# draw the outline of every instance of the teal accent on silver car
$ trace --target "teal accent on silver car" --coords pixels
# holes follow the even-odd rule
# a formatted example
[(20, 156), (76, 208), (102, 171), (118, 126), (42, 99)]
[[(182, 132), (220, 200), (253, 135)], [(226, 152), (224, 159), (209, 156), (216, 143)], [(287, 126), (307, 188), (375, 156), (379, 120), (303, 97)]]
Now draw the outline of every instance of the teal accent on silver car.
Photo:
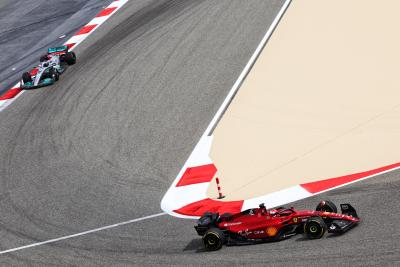
[(76, 57), (74, 52), (69, 52), (67, 46), (62, 46), (58, 47), (48, 48), (48, 53), (40, 58), (41, 63), (35, 69), (34, 75), (31, 75), (32, 72), (25, 72), (22, 76), (21, 85), (21, 89), (32, 89), (50, 85), (54, 83), (58, 80), (60, 75), (66, 70), (67, 65), (73, 65), (76, 61)]
[(68, 50), (68, 46), (59, 46), (61, 47), (56, 47), (48, 48), (48, 53), (51, 54), (51, 53), (64, 52)]

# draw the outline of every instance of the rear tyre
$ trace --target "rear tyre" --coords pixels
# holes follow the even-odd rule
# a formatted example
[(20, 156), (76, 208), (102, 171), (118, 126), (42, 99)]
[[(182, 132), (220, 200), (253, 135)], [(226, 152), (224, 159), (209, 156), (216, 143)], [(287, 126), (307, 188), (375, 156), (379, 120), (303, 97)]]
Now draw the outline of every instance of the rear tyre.
[(210, 251), (213, 251), (221, 249), (222, 245), (225, 243), (226, 239), (223, 232), (220, 229), (216, 228), (210, 228), (210, 229), (206, 231), (206, 232), (203, 236), (203, 241), (206, 249)]
[(44, 62), (48, 60), (47, 55), (47, 54), (40, 57), (40, 62)]
[(327, 226), (321, 217), (317, 216), (308, 219), (306, 223), (304, 225), (304, 232), (307, 238), (312, 239), (319, 239), (323, 237), (327, 230)]
[(23, 72), (22, 79), (24, 83), (32, 82), (32, 78), (29, 72), (25, 72), (24, 74)]
[(337, 213), (337, 209), (336, 205), (332, 202), (328, 200), (324, 200), (319, 203), (316, 208), (316, 211), (320, 211), (327, 212)]
[(74, 52), (67, 52), (62, 58), (62, 60), (66, 62), (68, 65), (72, 65), (76, 63), (76, 56)]

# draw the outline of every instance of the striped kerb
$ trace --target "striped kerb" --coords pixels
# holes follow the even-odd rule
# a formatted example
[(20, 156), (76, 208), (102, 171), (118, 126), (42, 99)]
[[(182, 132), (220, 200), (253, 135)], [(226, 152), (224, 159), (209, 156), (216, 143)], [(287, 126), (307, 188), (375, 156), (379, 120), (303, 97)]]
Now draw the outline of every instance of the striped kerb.
[(210, 182), (214, 176), (217, 171), (217, 170), (214, 164), (207, 164), (209, 165), (205, 165), (187, 168), (178, 183), (177, 183), (176, 187), (183, 186), (200, 183)]

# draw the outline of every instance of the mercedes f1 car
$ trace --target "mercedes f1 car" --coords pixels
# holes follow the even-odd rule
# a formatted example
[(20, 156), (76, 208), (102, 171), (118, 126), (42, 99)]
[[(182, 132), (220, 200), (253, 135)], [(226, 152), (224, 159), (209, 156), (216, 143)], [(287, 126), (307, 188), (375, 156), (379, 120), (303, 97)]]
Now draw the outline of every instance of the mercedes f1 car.
[(33, 89), (54, 84), (58, 80), (60, 75), (65, 71), (68, 65), (72, 65), (76, 63), (76, 56), (74, 52), (68, 51), (68, 46), (62, 46), (60, 47), (49, 48), (47, 54), (43, 55), (40, 59), (40, 64), (32, 71), (23, 73), (22, 78), (21, 85), (21, 89)]
[(309, 239), (318, 239), (324, 236), (325, 232), (336, 234), (341, 234), (358, 224), (360, 220), (355, 209), (349, 204), (340, 204), (341, 213), (337, 213), (337, 208), (335, 204), (330, 201), (321, 201), (317, 206), (315, 210), (296, 210), (293, 208), (286, 208), (282, 207), (277, 209), (267, 210), (264, 204), (260, 204), (259, 208), (249, 209), (237, 214), (224, 214), (220, 216), (218, 213), (206, 212), (198, 221), (195, 230), (202, 237), (206, 250), (218, 250), (224, 245), (240, 245), (282, 240), (297, 234), (303, 234)]

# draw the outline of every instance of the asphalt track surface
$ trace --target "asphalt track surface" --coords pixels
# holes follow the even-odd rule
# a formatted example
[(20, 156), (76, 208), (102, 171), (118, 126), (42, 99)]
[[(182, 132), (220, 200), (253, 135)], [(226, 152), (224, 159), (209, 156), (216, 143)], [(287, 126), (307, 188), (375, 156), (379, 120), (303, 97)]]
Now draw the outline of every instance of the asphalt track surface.
[(113, 0), (70, 0), (66, 1), (54, 0), (0, 0), (0, 82), (0, 94), (14, 85), (20, 79), (23, 72), (30, 70), (30, 68), (38, 63), (38, 56), (43, 55), (46, 51), (48, 47), (60, 45), (85, 24), (104, 6), (108, 5)]
[[(67, 71), (54, 86), (27, 92), (0, 114), (0, 172), (1, 176), (0, 199), (0, 248), (4, 250), (80, 232), (161, 212), (160, 207), (161, 198), (168, 188), (282, 5), (283, 1), (201, 1), (197, 0), (163, 1), (142, 1), (129, 1), (125, 7), (77, 48), (78, 63)], [(192, 221), (177, 219), (166, 215), (74, 238), (0, 255), (0, 265), (54, 266), (67, 265), (77, 266), (176, 265), (294, 265), (298, 266), (373, 265), (400, 265), (400, 251), (398, 226), (400, 175), (399, 171), (386, 174), (312, 198), (294, 203), (297, 208), (313, 208), (319, 199), (328, 198), (336, 202), (351, 202), (358, 210), (363, 224), (342, 236), (310, 241), (299, 236), (281, 242), (250, 246), (229, 247), (217, 252), (203, 252), (201, 241), (195, 234)]]

